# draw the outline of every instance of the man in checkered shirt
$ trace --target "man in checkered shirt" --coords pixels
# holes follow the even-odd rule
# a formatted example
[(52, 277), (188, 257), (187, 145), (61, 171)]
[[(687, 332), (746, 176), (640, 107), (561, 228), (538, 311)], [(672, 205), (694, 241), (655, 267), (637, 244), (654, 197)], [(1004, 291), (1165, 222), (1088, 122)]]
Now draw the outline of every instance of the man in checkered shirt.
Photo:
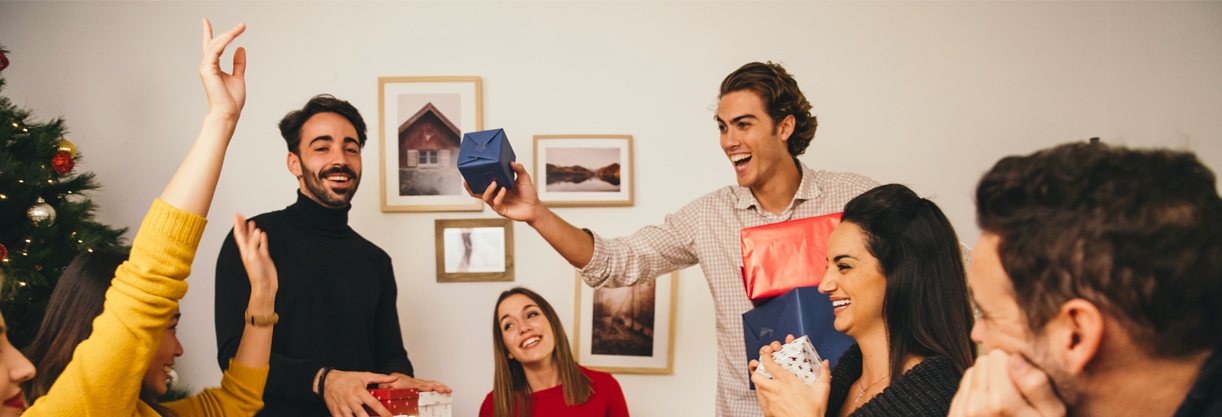
[(699, 198), (667, 217), (661, 225), (647, 226), (627, 237), (605, 238), (567, 223), (538, 200), (536, 188), (522, 164), (511, 164), (517, 175), (514, 190), (500, 189), (493, 183), (479, 196), (500, 215), (529, 224), (567, 260), (581, 271), (585, 283), (593, 287), (627, 287), (699, 263), (707, 278), (715, 303), (718, 350), (718, 377), (717, 416), (728, 417), (762, 416), (755, 394), (749, 388), (749, 376), (740, 315), (753, 307), (742, 284), (740, 229), (838, 212), (854, 197), (878, 185), (875, 181), (860, 175), (812, 170), (796, 159), (810, 144), (818, 122), (810, 113), (811, 106), (798, 87), (796, 80), (779, 64), (754, 62), (737, 69), (722, 82), (715, 119), (720, 131), (720, 144), (736, 173), (738, 185), (725, 187)]

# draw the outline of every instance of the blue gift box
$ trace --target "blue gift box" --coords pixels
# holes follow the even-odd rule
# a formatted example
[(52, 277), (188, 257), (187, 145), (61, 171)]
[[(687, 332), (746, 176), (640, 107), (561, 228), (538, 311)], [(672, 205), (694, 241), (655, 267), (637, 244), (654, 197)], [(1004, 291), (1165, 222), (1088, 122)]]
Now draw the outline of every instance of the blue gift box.
[[(835, 366), (840, 356), (856, 342), (849, 336), (834, 329), (835, 315), (828, 295), (819, 293), (818, 288), (814, 286), (794, 288), (754, 309), (742, 314), (747, 361), (758, 359), (760, 348), (774, 341), (784, 342), (785, 335), (792, 334), (796, 338), (805, 335), (809, 337), (820, 357), (829, 361), (831, 366)], [(749, 372), (749, 368), (744, 366), (744, 371)]]
[(502, 128), (482, 131), (465, 133), (461, 142), (457, 162), (457, 166), (472, 191), (481, 195), (494, 180), (501, 186), (509, 189), (513, 189), (515, 175), (509, 163), (516, 160), (516, 156)]

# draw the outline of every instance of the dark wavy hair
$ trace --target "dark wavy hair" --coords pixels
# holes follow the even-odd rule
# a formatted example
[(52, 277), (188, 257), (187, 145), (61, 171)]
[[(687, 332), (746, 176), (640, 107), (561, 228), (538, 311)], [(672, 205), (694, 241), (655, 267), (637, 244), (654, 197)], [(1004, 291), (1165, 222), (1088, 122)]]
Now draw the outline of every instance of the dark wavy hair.
[(872, 189), (847, 202), (841, 221), (860, 226), (866, 237), (867, 249), (879, 261), (886, 283), (882, 312), (889, 342), (890, 373), (893, 383), (902, 378), (905, 360), (909, 355), (930, 356), (939, 355), (947, 357), (961, 374), (971, 366), (976, 355), (975, 346), (970, 339), (973, 316), (968, 293), (962, 251), (954, 228), (936, 204), (919, 196), (907, 187), (899, 184), (887, 184)]
[(719, 98), (733, 92), (747, 90), (756, 93), (761, 99), (767, 112), (773, 120), (774, 128), (787, 116), (792, 115), (795, 119), (794, 130), (787, 141), (789, 154), (794, 157), (802, 154), (813, 139), (818, 124), (815, 116), (811, 115), (812, 106), (799, 88), (796, 80), (780, 64), (753, 62), (744, 65), (726, 77), (720, 87)]
[[(97, 250), (79, 255), (69, 264), (59, 279), (49, 299), (45, 315), (35, 339), (23, 351), (38, 371), (34, 378), (21, 384), (27, 404), (33, 404), (35, 400), (47, 394), (71, 360), (75, 348), (92, 334), (94, 319), (103, 312), (106, 293), (118, 267), (128, 259), (128, 251), (122, 248)], [(156, 402), (156, 395), (141, 389), (140, 398), (162, 416), (173, 417), (178, 415)]]
[(533, 392), (530, 387), (521, 364), (516, 360), (508, 358), (509, 351), (504, 342), (497, 312), (502, 302), (512, 295), (521, 294), (531, 299), (540, 309), (549, 322), (555, 344), (552, 356), (552, 360), (559, 369), (559, 376), (566, 404), (572, 406), (586, 403), (593, 393), (592, 381), (582, 373), (573, 355), (567, 337), (560, 320), (552, 306), (541, 296), (526, 288), (516, 287), (501, 293), (493, 310), (493, 340), (495, 371), (494, 376), (493, 403), (494, 417), (528, 416), (532, 414), (533, 402)]
[(319, 113), (335, 113), (348, 120), (354, 127), (358, 134), (359, 146), (363, 148), (367, 139), (367, 128), (365, 122), (357, 109), (347, 101), (338, 99), (328, 94), (321, 94), (313, 97), (300, 109), (288, 112), (279, 123), (278, 126), (290, 152), (300, 156), (301, 130), (307, 120)]
[(1063, 303), (1076, 297), (1087, 300), (1118, 321), (1134, 341), (1160, 357), (1176, 358), (1214, 349), (1222, 343), (1222, 239), (1222, 205), (1214, 174), (1190, 152), (1127, 149), (1099, 143), (1072, 143), (1021, 156), (1002, 158), (980, 181), (976, 193), (978, 227), (999, 237), (998, 253), (1018, 304), (1023, 308), (1030, 330), (1037, 331), (1056, 315)]

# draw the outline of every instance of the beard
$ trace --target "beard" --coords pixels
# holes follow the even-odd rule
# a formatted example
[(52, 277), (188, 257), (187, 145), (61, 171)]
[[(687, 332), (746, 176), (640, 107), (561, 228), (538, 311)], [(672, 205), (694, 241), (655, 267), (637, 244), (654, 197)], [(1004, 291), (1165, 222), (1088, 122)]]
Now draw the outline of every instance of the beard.
[[(339, 208), (346, 207), (354, 195), (359, 185), (360, 177), (348, 166), (333, 167), (316, 173), (302, 164), (303, 177), (307, 190), (323, 205), (330, 208)], [(326, 184), (325, 177), (337, 173), (347, 174), (350, 178), (346, 187), (337, 190)]]

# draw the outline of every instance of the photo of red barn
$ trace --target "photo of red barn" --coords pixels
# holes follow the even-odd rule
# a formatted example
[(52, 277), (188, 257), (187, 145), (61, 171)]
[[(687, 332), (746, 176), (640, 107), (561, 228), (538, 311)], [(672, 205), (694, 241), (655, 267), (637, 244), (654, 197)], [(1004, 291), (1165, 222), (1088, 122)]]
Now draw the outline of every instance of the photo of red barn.
[(399, 169), (399, 196), (451, 195), (459, 195), (464, 193), (461, 176), (457, 168), (456, 161), (461, 139), (461, 131), (430, 101), (398, 127)]

